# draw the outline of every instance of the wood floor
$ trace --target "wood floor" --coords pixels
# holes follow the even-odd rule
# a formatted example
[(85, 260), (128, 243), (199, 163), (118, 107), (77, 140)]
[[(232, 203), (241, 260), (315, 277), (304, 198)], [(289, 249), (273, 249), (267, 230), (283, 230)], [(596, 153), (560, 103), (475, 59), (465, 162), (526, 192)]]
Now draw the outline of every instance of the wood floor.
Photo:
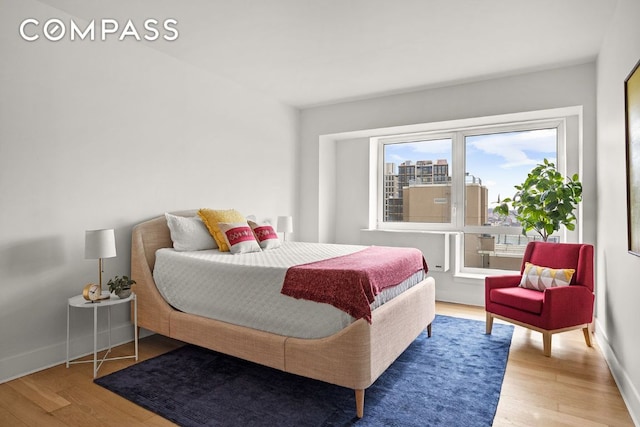
[[(581, 330), (554, 335), (551, 359), (542, 355), (542, 335), (516, 326), (494, 426), (630, 426), (634, 425), (595, 340), (593, 349), (586, 347)], [(75, 426), (82, 427), (105, 426), (173, 426), (170, 422), (92, 383), (92, 364), (73, 365), (67, 369), (63, 364), (0, 385), (0, 426)], [(140, 359), (144, 360), (178, 347), (181, 343), (156, 335), (140, 340)], [(482, 308), (437, 302), (437, 314), (484, 320), (484, 312)], [(134, 361), (122, 360), (104, 363), (98, 375), (103, 375), (129, 366)], [(114, 349), (114, 356), (131, 354), (134, 344), (127, 344)]]
[[(500, 398), (493, 426), (574, 426), (578, 427), (599, 426), (635, 426), (595, 339), (591, 338), (593, 348), (586, 347), (582, 330), (571, 331), (552, 335), (552, 357), (545, 357), (542, 352), (542, 334), (520, 327), (515, 327)], [(451, 304), (437, 303), (437, 314), (470, 318), (485, 321), (485, 313), (482, 308)]]

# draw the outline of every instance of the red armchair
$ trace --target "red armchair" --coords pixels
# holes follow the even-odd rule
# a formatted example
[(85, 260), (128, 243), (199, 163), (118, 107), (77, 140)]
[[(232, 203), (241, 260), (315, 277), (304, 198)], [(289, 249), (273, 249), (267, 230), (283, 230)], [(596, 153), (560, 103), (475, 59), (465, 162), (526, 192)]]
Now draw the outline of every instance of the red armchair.
[[(589, 326), (593, 319), (594, 297), (593, 246), (588, 244), (530, 242), (526, 248), (521, 267), (520, 275), (490, 276), (485, 278), (486, 333), (491, 334), (494, 317), (543, 333), (544, 356), (551, 356), (551, 336), (555, 333), (582, 328), (587, 346), (591, 347), (591, 343)], [(561, 286), (548, 288), (543, 291), (519, 287), (524, 270), (526, 261), (538, 266), (556, 269), (576, 269), (569, 286)]]

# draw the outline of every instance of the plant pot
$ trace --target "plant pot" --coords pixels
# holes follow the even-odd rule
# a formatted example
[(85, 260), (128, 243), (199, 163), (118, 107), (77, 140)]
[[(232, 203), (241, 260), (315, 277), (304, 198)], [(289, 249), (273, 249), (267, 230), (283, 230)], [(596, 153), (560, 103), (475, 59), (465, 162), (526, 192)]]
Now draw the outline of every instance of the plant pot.
[(131, 289), (124, 289), (117, 291), (116, 294), (120, 299), (124, 299), (129, 297), (131, 294)]

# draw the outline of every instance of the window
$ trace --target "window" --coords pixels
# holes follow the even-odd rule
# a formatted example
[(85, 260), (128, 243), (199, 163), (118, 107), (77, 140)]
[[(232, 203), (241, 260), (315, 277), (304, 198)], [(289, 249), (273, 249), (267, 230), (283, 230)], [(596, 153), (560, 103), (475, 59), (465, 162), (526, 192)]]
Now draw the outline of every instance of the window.
[(514, 186), (523, 182), (531, 169), (545, 158), (557, 163), (558, 131), (557, 127), (491, 132), (484, 131), (464, 133), (465, 175), (464, 256), (464, 268), (469, 269), (479, 268), (484, 269), (519, 270), (525, 247), (530, 240), (538, 238), (534, 235), (524, 237), (521, 233), (521, 227), (513, 215), (503, 218), (493, 214), (493, 208), (502, 198), (512, 197), (516, 190)]
[[(378, 196), (378, 228), (389, 229), (457, 231), (461, 233), (460, 254), (462, 271), (482, 273), (488, 269), (519, 270), (525, 245), (537, 236), (522, 236), (520, 225), (513, 216), (502, 218), (493, 214), (493, 207), (505, 197), (512, 197), (516, 190), (514, 186), (521, 183), (532, 168), (546, 158), (558, 165), (564, 174), (564, 119), (560, 119), (480, 126), (377, 138), (379, 163), (378, 168), (382, 184)], [(552, 238), (560, 241), (560, 235)]]
[[(436, 139), (425, 138), (417, 141), (399, 142), (384, 144), (384, 175), (385, 191), (383, 197), (383, 222), (436, 223), (451, 223), (451, 177), (449, 169), (452, 153), (452, 138)], [(428, 194), (423, 190), (429, 188)]]

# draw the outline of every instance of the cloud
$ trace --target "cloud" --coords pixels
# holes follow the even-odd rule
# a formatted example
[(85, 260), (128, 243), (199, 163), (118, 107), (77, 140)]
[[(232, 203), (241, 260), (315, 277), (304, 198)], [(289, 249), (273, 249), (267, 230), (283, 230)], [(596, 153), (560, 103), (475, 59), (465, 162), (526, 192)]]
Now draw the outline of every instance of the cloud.
[(425, 141), (413, 143), (411, 148), (414, 153), (425, 154), (445, 154), (450, 155), (452, 150), (452, 139), (442, 139), (440, 140), (435, 140)]
[(513, 168), (541, 163), (548, 154), (556, 152), (556, 129), (545, 129), (541, 130), (501, 133), (469, 137), (469, 147), (474, 148), (484, 153), (501, 157), (504, 161), (499, 166), (502, 168)]
[(403, 155), (395, 154), (385, 154), (385, 163), (396, 163), (398, 164), (403, 162), (407, 159), (402, 156)]
[(450, 159), (452, 151), (452, 143), (451, 139), (445, 139), (441, 140), (419, 141), (407, 143), (389, 144), (385, 145), (384, 160), (387, 163), (401, 163), (408, 160), (427, 160)]

